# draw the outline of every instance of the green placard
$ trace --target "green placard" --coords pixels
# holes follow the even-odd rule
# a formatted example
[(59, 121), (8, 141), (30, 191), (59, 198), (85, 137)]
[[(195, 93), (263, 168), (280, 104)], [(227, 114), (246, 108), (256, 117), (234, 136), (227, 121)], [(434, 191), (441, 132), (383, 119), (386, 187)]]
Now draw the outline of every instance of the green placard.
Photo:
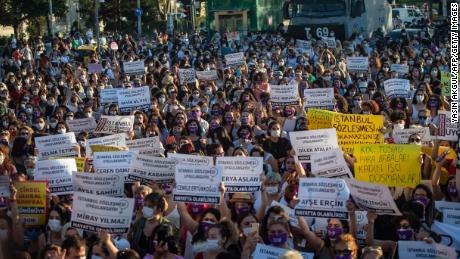
[(441, 75), (441, 83), (442, 95), (445, 96), (451, 96), (451, 78), (450, 73), (446, 72), (442, 72)]

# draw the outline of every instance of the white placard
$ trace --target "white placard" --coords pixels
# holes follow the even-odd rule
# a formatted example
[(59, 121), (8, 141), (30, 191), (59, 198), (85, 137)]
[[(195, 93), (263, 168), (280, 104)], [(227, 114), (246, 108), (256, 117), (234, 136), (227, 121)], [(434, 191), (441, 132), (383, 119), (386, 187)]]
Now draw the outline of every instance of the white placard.
[(91, 232), (95, 232), (104, 231), (115, 234), (123, 234), (128, 232), (131, 222), (134, 205), (134, 199), (126, 198), (119, 198), (88, 194), (80, 192), (75, 192), (74, 194), (71, 221), (71, 226), (80, 229)]
[[(252, 258), (257, 259), (278, 259), (284, 254), (290, 250), (281, 248), (258, 243), (256, 247), (252, 256)], [(303, 259), (313, 259), (315, 254), (311, 253), (301, 252), (297, 251), (298, 252), (302, 255)]]
[(68, 133), (53, 135), (51, 135), (40, 137), (35, 138), (35, 145), (39, 152), (38, 157), (39, 160), (43, 160), (52, 157), (72, 157), (77, 156), (76, 146), (78, 145), (76, 141), (75, 135), (72, 131)]
[(334, 149), (339, 148), (337, 140), (336, 128), (331, 128), (329, 129), (324, 129), (292, 132), (289, 132), (290, 141), (293, 148), (295, 152), (295, 161), (303, 163), (310, 163), (312, 154), (326, 151)]
[(196, 71), (196, 76), (199, 80), (208, 81), (218, 80), (218, 77), (217, 70), (211, 70), (207, 71)]
[(223, 174), (222, 179), (225, 184), (226, 192), (232, 193), (235, 192), (255, 192), (260, 190), (260, 176), (263, 171), (263, 157), (216, 157), (216, 165), (219, 166), (219, 165), (223, 167)]
[(104, 88), (106, 89), (101, 89), (100, 93), (100, 97), (99, 99), (101, 104), (112, 103), (118, 103), (118, 91), (122, 89), (120, 88)]
[(322, 37), (323, 42), (325, 42), (328, 49), (329, 48), (333, 49), (337, 48), (337, 44), (336, 39), (335, 37)]
[(114, 134), (118, 133), (127, 132), (133, 129), (134, 119), (134, 115), (122, 116), (114, 116), (102, 115), (98, 122), (97, 126), (94, 131), (94, 133), (110, 134)]
[(64, 159), (45, 160), (41, 160), (37, 161), (34, 171), (34, 180), (43, 180), (48, 182), (48, 186), (51, 193), (55, 195), (73, 194), (72, 179), (72, 172), (77, 171), (76, 163), (74, 158), (62, 158)]
[(349, 189), (354, 202), (360, 209), (368, 211), (372, 211), (379, 215), (387, 214), (388, 215), (401, 215), (401, 214), (391, 194), (389, 189), (386, 185), (363, 182), (352, 179), (344, 179), (346, 182)]
[(130, 88), (122, 89), (117, 92), (117, 96), (120, 112), (131, 112), (135, 110), (149, 111), (151, 103), (151, 98), (150, 91), (148, 86), (142, 86), (144, 87)]
[(368, 57), (347, 57), (347, 70), (350, 72), (366, 72), (368, 71), (369, 63)]
[(184, 154), (174, 153), (168, 153), (168, 157), (174, 159), (180, 164), (199, 165), (212, 166), (214, 165), (213, 158), (208, 156), (201, 156)]
[(235, 65), (239, 65), (244, 64), (244, 52), (239, 52), (237, 53), (233, 53), (225, 55), (225, 63), (227, 67), (230, 66)]
[(311, 156), (311, 173), (317, 177), (332, 178), (354, 178), (343, 156), (343, 154), (340, 148), (336, 148), (328, 151), (317, 153), (313, 153)]
[(144, 155), (159, 156), (164, 153), (164, 149), (162, 144), (158, 136), (153, 136), (155, 137), (144, 138), (131, 140), (127, 140), (126, 142), (126, 146), (132, 151), (138, 151), (139, 154)]
[(195, 69), (193, 68), (188, 68), (186, 69), (179, 69), (179, 77), (181, 84), (195, 83)]
[(391, 67), (391, 71), (396, 72), (400, 75), (408, 74), (409, 70), (409, 66), (405, 64), (392, 64)]
[(124, 62), (123, 63), (123, 70), (125, 74), (130, 75), (141, 75), (145, 73), (145, 69), (144, 60), (138, 60), (140, 61)]
[(452, 244), (450, 244), (450, 238), (443, 238), (441, 244), (448, 245), (454, 247), (458, 251), (460, 251), (460, 228), (459, 226), (455, 226), (448, 224), (442, 223), (438, 221), (435, 220), (433, 224), (431, 226), (431, 230), (439, 234), (451, 237), (452, 239)]
[(389, 79), (385, 81), (384, 82), (384, 87), (386, 95), (391, 99), (398, 97), (404, 98), (408, 98), (409, 96), (410, 84), (409, 80), (405, 79)]
[(298, 84), (294, 84), (282, 85), (270, 85), (270, 95), (271, 103), (273, 107), (281, 107), (293, 105), (298, 105), (299, 103), (299, 99)]
[(0, 175), (0, 197), (10, 197), (10, 177), (7, 175)]
[(176, 186), (174, 190), (174, 201), (193, 203), (199, 203), (220, 204), (220, 186), (222, 179), (222, 166), (217, 166), (213, 167), (207, 166), (201, 166), (185, 164), (176, 164), (175, 179)]
[(460, 211), (458, 210), (444, 210), (442, 214), (443, 214), (443, 223), (452, 225), (456, 226), (460, 226)]
[(435, 243), (429, 244), (425, 242), (421, 241), (398, 241), (398, 248), (399, 258), (420, 258), (443, 259), (457, 259), (457, 254), (454, 248), (445, 246), (445, 245)]
[(176, 161), (170, 158), (154, 157), (142, 155), (138, 155), (134, 157), (131, 165), (129, 174), (128, 179), (135, 181), (139, 181), (143, 184), (149, 184), (153, 181), (160, 183), (166, 182), (170, 183), (174, 181), (175, 167)]
[(455, 124), (451, 123), (451, 112), (449, 111), (438, 111), (439, 122), (438, 129), (438, 139), (443, 140), (453, 141), (457, 141), (458, 139), (458, 134), (460, 130), (460, 125), (459, 123)]
[(67, 120), (66, 122), (70, 130), (71, 131), (75, 133), (85, 132), (89, 132), (93, 131), (96, 127), (97, 125), (95, 120), (92, 116), (88, 118), (77, 119), (71, 120)]
[(393, 139), (395, 144), (408, 144), (409, 142), (409, 137), (414, 134), (418, 134), (421, 138), (422, 142), (424, 145), (428, 144), (431, 140), (432, 138), (430, 133), (430, 129), (427, 127), (413, 127), (415, 128), (403, 129), (393, 129), (392, 134)]
[(228, 32), (225, 34), (227, 39), (227, 41), (239, 41), (240, 39), (240, 33), (237, 31), (233, 31), (235, 32)]
[(304, 104), (304, 108), (315, 108), (332, 110), (333, 109), (335, 104), (334, 103), (335, 98), (334, 95), (334, 89), (332, 88), (312, 88), (310, 89), (304, 89), (304, 98), (303, 102)]
[(126, 133), (118, 133), (120, 134), (115, 134), (107, 136), (97, 138), (87, 139), (86, 142), (86, 151), (87, 156), (92, 154), (91, 146), (94, 145), (109, 146), (126, 147)]
[(94, 172), (99, 173), (104, 173), (108, 174), (115, 173), (123, 173), (126, 181), (129, 174), (131, 165), (134, 158), (137, 154), (135, 151), (115, 151), (111, 152), (95, 152), (93, 155), (93, 162)]
[(344, 180), (345, 179), (331, 178), (300, 178), (299, 189), (299, 197), (300, 201), (295, 208), (295, 213), (297, 216), (327, 218), (333, 218), (348, 219), (348, 213), (346, 206), (350, 193)]
[(443, 212), (445, 211), (443, 210), (459, 210), (460, 212), (460, 203), (456, 202), (439, 201), (435, 201), (435, 207), (438, 211)]
[(123, 197), (124, 193), (124, 176), (123, 172), (106, 174), (104, 173), (93, 173), (77, 172), (73, 172), (72, 177), (73, 190), (76, 192), (81, 192), (96, 195), (108, 196), (113, 197)]

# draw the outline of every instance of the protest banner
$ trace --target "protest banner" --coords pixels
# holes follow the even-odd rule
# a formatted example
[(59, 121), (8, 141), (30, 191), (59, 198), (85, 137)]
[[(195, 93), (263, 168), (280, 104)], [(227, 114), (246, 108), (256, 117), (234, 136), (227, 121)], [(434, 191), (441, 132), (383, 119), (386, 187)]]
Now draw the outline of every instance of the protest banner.
[(134, 122), (134, 115), (122, 116), (114, 116), (102, 115), (98, 122), (97, 126), (94, 130), (94, 133), (110, 134), (114, 134), (123, 132), (127, 132), (131, 130), (132, 130)]
[(406, 64), (392, 64), (391, 67), (391, 71), (396, 72), (401, 76), (409, 73), (409, 66)]
[(297, 52), (300, 53), (305, 53), (309, 55), (311, 58), (314, 54), (314, 51), (312, 47), (311, 41), (296, 39), (296, 43), (295, 47)]
[(337, 44), (336, 39), (335, 37), (322, 37), (322, 41), (326, 44), (327, 48), (335, 49), (337, 48)]
[(151, 102), (151, 98), (150, 91), (148, 86), (142, 86), (144, 87), (130, 88), (122, 89), (117, 92), (117, 96), (119, 108), (121, 113), (136, 111), (134, 110), (139, 110), (146, 111), (150, 109)]
[(76, 172), (72, 172), (72, 180), (73, 190), (76, 192), (88, 193), (89, 194), (106, 196), (117, 197), (123, 197), (124, 193), (124, 175), (122, 172), (106, 174), (104, 173), (94, 173)]
[(144, 60), (138, 60), (140, 61), (124, 62), (123, 63), (123, 70), (124, 74), (129, 75), (142, 75), (145, 73), (145, 69)]
[(128, 177), (128, 176), (132, 162), (137, 154), (135, 151), (116, 151), (112, 152), (95, 152), (93, 155), (93, 167), (95, 173), (124, 173), (125, 181)]
[(227, 40), (228, 41), (239, 41), (240, 39), (240, 33), (237, 31), (232, 31), (234, 32), (229, 32), (225, 33)]
[(347, 57), (346, 60), (347, 70), (350, 72), (367, 72), (369, 67), (369, 62), (368, 57), (360, 56), (358, 57)]
[[(448, 245), (453, 247), (458, 251), (460, 251), (460, 228), (458, 225), (456, 226), (448, 224), (443, 223), (435, 220), (433, 224), (431, 226), (431, 230), (440, 235), (447, 237), (448, 238), (442, 238), (441, 244)], [(451, 237), (452, 241), (450, 239)]]
[(100, 93), (100, 97), (99, 99), (101, 104), (114, 103), (118, 103), (118, 91), (122, 89), (120, 88), (104, 88), (106, 89), (101, 89)]
[(77, 119), (71, 120), (66, 120), (66, 124), (67, 124), (71, 132), (78, 133), (83, 132), (81, 131), (87, 132), (91, 132), (95, 129), (97, 125), (95, 120), (92, 116), (88, 118)]
[(338, 148), (318, 153), (313, 153), (311, 156), (311, 173), (317, 177), (332, 178), (354, 178), (343, 156), (342, 151)]
[(93, 232), (105, 231), (114, 234), (122, 234), (127, 233), (131, 223), (133, 208), (134, 210), (134, 199), (103, 196), (89, 194), (81, 192), (75, 192), (74, 195), (71, 219), (71, 225), (72, 227), (86, 231)]
[(300, 178), (298, 195), (300, 200), (295, 209), (296, 216), (327, 218), (333, 218), (348, 219), (348, 212), (346, 208), (347, 201), (349, 198), (350, 193), (344, 180), (336, 178)]
[(197, 203), (220, 204), (220, 185), (222, 181), (222, 166), (208, 166), (184, 164), (176, 164), (175, 171), (175, 180), (176, 186), (174, 190), (174, 201), (193, 203)]
[(103, 68), (101, 64), (95, 63), (88, 63), (88, 72), (89, 74), (96, 73), (101, 73)]
[(394, 187), (414, 187), (419, 184), (421, 179), (420, 170), (420, 157), (421, 147), (417, 145), (393, 144), (394, 145), (381, 144), (377, 145), (360, 145), (355, 147), (354, 154), (356, 161), (354, 165), (355, 177), (358, 180), (373, 183), (379, 183)]
[(226, 192), (232, 193), (235, 192), (254, 192), (260, 190), (260, 176), (263, 172), (263, 157), (216, 157), (216, 166), (222, 166), (223, 170), (222, 179), (225, 184)]
[(39, 227), (43, 226), (46, 222), (47, 208), (47, 199), (46, 195), (47, 183), (46, 181), (28, 181), (24, 182), (16, 182), (15, 187), (17, 190), (17, 201), (18, 211), (21, 221), (25, 227)]
[(333, 128), (330, 129), (314, 130), (291, 132), (289, 132), (289, 136), (295, 155), (294, 157), (296, 162), (307, 163), (311, 163), (311, 154), (318, 153), (338, 148), (336, 130)]
[[(281, 248), (263, 244), (259, 243), (257, 243), (256, 247), (252, 255), (252, 258), (257, 259), (277, 259), (281, 258), (282, 255), (289, 251), (288, 249)], [(303, 259), (313, 259), (314, 257), (314, 253), (298, 252), (302, 255)]]
[(118, 133), (120, 134), (115, 134), (107, 136), (96, 138), (87, 139), (86, 142), (86, 154), (88, 154), (92, 155), (92, 153), (91, 146), (94, 145), (109, 146), (126, 147), (126, 134), (124, 133)]
[(158, 136), (154, 136), (154, 137), (145, 138), (130, 140), (126, 140), (126, 144), (129, 149), (130, 150), (134, 151), (138, 151), (139, 154), (144, 155), (159, 156), (164, 153), (164, 149), (162, 144)]
[(372, 115), (346, 114), (338, 113), (330, 111), (315, 109), (309, 109), (307, 115), (308, 129), (317, 129), (336, 128), (338, 143), (344, 153), (353, 153), (354, 145), (365, 144), (383, 144), (384, 140), (381, 130), (383, 127), (383, 123), (384, 119), (382, 115)]
[(236, 52), (238, 53), (233, 53), (225, 55), (225, 63), (228, 68), (228, 66), (239, 65), (244, 64), (245, 62), (244, 52)]
[(304, 109), (314, 108), (332, 110), (334, 107), (335, 98), (334, 97), (334, 89), (332, 88), (313, 88), (309, 89), (304, 89), (304, 100), (303, 98)]
[(272, 107), (279, 107), (299, 105), (299, 98), (298, 85), (296, 84), (289, 84), (287, 85), (270, 85), (270, 96)]
[(195, 83), (195, 69), (193, 68), (189, 68), (185, 69), (179, 69), (179, 75), (180, 83), (182, 84)]
[(441, 72), (441, 88), (442, 96), (451, 96), (451, 76), (449, 72)]
[(85, 161), (85, 157), (76, 157), (75, 160), (76, 165), (77, 169), (78, 172), (82, 172), (84, 171)]
[(384, 82), (384, 87), (386, 95), (391, 99), (398, 97), (403, 98), (408, 98), (409, 96), (410, 85), (410, 81), (406, 79), (389, 79), (385, 81)]
[(72, 185), (72, 172), (77, 171), (77, 167), (74, 158), (62, 158), (64, 159), (45, 160), (41, 160), (37, 161), (35, 168), (34, 175), (34, 179), (40, 181), (47, 181), (49, 188), (50, 192), (55, 195), (59, 195), (72, 194), (73, 190)]
[(422, 142), (422, 144), (427, 145), (428, 145), (432, 138), (431, 136), (429, 127), (412, 127), (414, 128), (402, 129), (393, 129), (392, 134), (393, 139), (395, 144), (408, 144), (409, 142), (409, 137), (414, 134), (418, 134), (421, 138)]
[(457, 141), (458, 139), (458, 135), (460, 132), (460, 124), (458, 123), (451, 123), (451, 112), (449, 111), (438, 111), (439, 122), (438, 129), (438, 139), (443, 140), (453, 141)]
[(443, 218), (442, 222), (446, 224), (448, 224), (456, 226), (460, 226), (460, 211), (458, 210), (451, 210), (447, 209), (442, 212)]
[(372, 211), (379, 215), (401, 215), (401, 214), (389, 190), (388, 186), (384, 185), (357, 181), (353, 179), (344, 179), (349, 189), (351, 195), (356, 206), (362, 210), (368, 211)]
[(456, 202), (439, 201), (435, 201), (435, 207), (438, 211), (443, 212), (445, 211), (443, 210), (456, 210), (460, 211), (460, 203)]
[(218, 80), (218, 77), (217, 70), (210, 70), (208, 71), (195, 71), (196, 75), (196, 76), (199, 80), (208, 81)]
[(422, 241), (398, 241), (398, 248), (399, 258), (420, 258), (443, 259), (457, 259), (457, 254), (454, 248), (446, 246), (441, 244), (433, 243), (430, 244), (426, 242)]
[(201, 156), (184, 154), (174, 153), (168, 153), (168, 157), (173, 159), (177, 161), (175, 162), (179, 164), (199, 165), (203, 165), (212, 166), (214, 165), (213, 158), (208, 156)]
[(361, 244), (365, 244), (366, 236), (366, 226), (368, 223), (367, 215), (367, 211), (365, 211), (357, 210), (356, 212), (355, 210), (357, 225), (357, 234), (356, 232), (358, 243)]
[(109, 152), (122, 151), (126, 151), (130, 149), (127, 147), (110, 146), (96, 145), (91, 145), (91, 149), (92, 153), (99, 152)]
[(10, 177), (7, 175), (1, 175), (0, 178), (0, 197), (10, 197)]
[(134, 157), (131, 165), (128, 177), (128, 179), (135, 181), (139, 181), (143, 184), (149, 184), (153, 181), (160, 183), (166, 182), (171, 183), (174, 179), (176, 160), (172, 159), (173, 158), (154, 157), (143, 155), (138, 155)]
[(50, 157), (70, 157), (77, 156), (77, 152), (76, 147), (78, 145), (75, 136), (73, 132), (68, 133), (52, 135), (40, 137), (35, 137), (35, 144), (38, 151), (38, 159), (42, 160), (46, 159)]

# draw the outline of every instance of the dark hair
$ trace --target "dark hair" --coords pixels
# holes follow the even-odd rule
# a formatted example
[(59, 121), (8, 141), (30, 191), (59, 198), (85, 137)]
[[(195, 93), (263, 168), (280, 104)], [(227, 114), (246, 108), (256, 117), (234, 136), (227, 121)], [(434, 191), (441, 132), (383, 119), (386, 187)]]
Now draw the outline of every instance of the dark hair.
[(223, 220), (223, 221), (217, 224), (210, 227), (208, 231), (213, 228), (217, 228), (218, 229), (220, 234), (225, 241), (224, 246), (224, 248), (228, 246), (231, 241), (232, 233), (232, 222), (231, 222), (227, 220)]
[(152, 205), (158, 207), (156, 208), (163, 212), (164, 211), (166, 206), (166, 202), (163, 196), (164, 195), (154, 192), (149, 194), (144, 198), (145, 203), (146, 201), (150, 202)]
[(393, 122), (395, 122), (399, 120), (404, 120), (405, 122), (406, 118), (406, 113), (400, 110), (397, 110), (393, 111), (390, 115), (390, 120)]
[[(175, 254), (179, 254), (180, 252), (179, 244), (176, 241), (174, 236), (175, 234), (175, 230), (172, 225), (168, 224), (161, 224), (157, 226), (156, 226), (153, 231), (151, 236), (154, 240), (156, 235), (158, 243), (162, 242), (166, 243), (168, 247), (168, 251)], [(152, 252), (155, 252), (155, 248), (153, 246)]]
[[(197, 231), (195, 235), (193, 236), (192, 240), (192, 244), (195, 243), (203, 241), (206, 239), (206, 234), (204, 230), (199, 226)], [(221, 214), (219, 210), (214, 208), (208, 208), (200, 215), (202, 215), (199, 221), (201, 224), (202, 220), (206, 214), (212, 214), (218, 220), (216, 221), (220, 221), (221, 217)]]
[(132, 249), (124, 249), (126, 250), (119, 251), (117, 254), (116, 259), (141, 259), (140, 255), (134, 250)]
[(76, 236), (72, 236), (67, 238), (62, 242), (61, 248), (66, 250), (68, 253), (71, 248), (79, 249), (83, 247), (84, 248), (85, 248), (85, 244), (84, 240)]

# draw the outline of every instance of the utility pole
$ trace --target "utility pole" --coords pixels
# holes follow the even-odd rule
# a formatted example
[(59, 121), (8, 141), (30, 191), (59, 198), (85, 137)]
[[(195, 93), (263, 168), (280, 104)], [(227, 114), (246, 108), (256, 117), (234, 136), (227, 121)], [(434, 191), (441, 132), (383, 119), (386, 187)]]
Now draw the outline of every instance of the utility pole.
[(196, 12), (195, 4), (195, 0), (191, 0), (191, 7), (190, 11), (192, 27), (192, 34), (193, 34), (195, 30), (196, 21), (196, 17), (195, 10)]
[(99, 28), (99, 1), (101, 0), (95, 0), (95, 28), (96, 34), (97, 48), (97, 52), (100, 53), (100, 49)]
[(52, 39), (54, 36), (54, 26), (53, 11), (52, 0), (50, 0), (48, 1), (49, 5), (49, 11), (50, 27), (50, 35)]
[[(139, 40), (141, 38), (142, 30), (141, 26), (142, 10), (138, 16), (137, 14), (137, 30)], [(137, 10), (141, 10), (140, 0), (137, 0)]]

